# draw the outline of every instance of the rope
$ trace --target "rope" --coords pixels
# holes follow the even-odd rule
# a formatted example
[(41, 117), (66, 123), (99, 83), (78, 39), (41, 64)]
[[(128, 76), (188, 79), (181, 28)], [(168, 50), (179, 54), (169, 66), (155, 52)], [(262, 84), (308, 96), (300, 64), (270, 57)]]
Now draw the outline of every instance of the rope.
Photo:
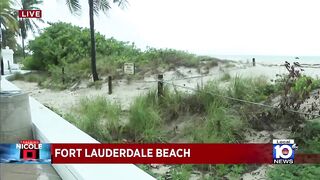
[[(164, 80), (161, 82), (168, 82), (177, 81), (189, 79), (197, 79), (205, 77), (211, 77), (214, 75), (212, 74), (210, 75), (196, 76), (188, 77), (177, 79)], [(158, 80), (153, 80), (151, 81), (142, 81), (137, 83), (151, 83), (160, 81)]]
[[(236, 101), (260, 106), (265, 107), (276, 109), (280, 109), (280, 108), (273, 106), (260, 103), (258, 103), (246, 100), (239, 99), (231, 97), (218, 94), (216, 94), (212, 92), (205, 92), (214, 96), (216, 96), (221, 97), (227, 99)], [(288, 109), (289, 110), (284, 110), (286, 111), (296, 113), (307, 115), (318, 117), (320, 117), (320, 115), (318, 114), (304, 112), (292, 110)], [(162, 81), (163, 83), (170, 84), (170, 85), (186, 89), (197, 92), (197, 89), (196, 89), (189, 87), (178, 85), (171, 83), (173, 84), (167, 83), (169, 82)]]

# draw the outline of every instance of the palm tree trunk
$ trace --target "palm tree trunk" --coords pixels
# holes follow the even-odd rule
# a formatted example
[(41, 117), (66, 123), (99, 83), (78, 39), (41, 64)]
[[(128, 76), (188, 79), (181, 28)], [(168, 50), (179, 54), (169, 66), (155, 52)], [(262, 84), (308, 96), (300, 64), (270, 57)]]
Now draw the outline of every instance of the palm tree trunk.
[(93, 4), (93, 0), (88, 0), (89, 2), (89, 10), (90, 22), (90, 26), (91, 44), (91, 66), (93, 78), (93, 81), (95, 81), (99, 80), (96, 68), (96, 49), (95, 42), (94, 25), (94, 21)]
[(25, 51), (24, 38), (22, 36), (22, 45), (23, 57), (25, 60)]
[(26, 39), (26, 35), (27, 31), (26, 33), (25, 21), (22, 19), (20, 20), (19, 21), (19, 25), (21, 34), (22, 42), (22, 49), (23, 57), (25, 60), (25, 49), (24, 40)]
[(0, 24), (0, 67), (1, 73), (0, 71), (0, 76), (3, 75), (4, 75), (4, 67), (2, 55), (2, 38), (3, 40), (2, 35), (3, 35), (2, 32), (1, 21)]

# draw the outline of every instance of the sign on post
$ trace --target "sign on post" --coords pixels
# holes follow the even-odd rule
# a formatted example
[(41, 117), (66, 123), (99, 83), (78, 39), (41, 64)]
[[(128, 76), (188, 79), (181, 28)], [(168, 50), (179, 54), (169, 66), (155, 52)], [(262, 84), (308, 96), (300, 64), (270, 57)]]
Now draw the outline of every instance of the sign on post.
[(134, 63), (124, 63), (124, 73), (129, 75), (133, 75), (134, 73)]

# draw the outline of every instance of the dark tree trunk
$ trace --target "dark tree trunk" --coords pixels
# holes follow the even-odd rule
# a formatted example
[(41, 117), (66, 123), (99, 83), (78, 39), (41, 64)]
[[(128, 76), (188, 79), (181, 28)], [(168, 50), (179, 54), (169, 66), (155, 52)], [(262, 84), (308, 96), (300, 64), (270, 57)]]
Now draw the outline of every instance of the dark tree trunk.
[(20, 20), (19, 22), (21, 34), (22, 42), (22, 49), (23, 57), (25, 60), (25, 48), (24, 41), (26, 38), (26, 31), (25, 24), (24, 20)]
[(95, 42), (94, 25), (94, 21), (93, 4), (93, 0), (88, 0), (89, 2), (89, 9), (90, 25), (91, 43), (91, 66), (93, 78), (93, 81), (95, 81), (99, 80), (96, 68), (96, 49)]
[(25, 60), (25, 51), (24, 38), (22, 36), (22, 45), (23, 57)]
[(3, 33), (2, 35), (1, 22), (0, 24), (0, 67), (1, 71), (0, 74), (3, 75), (4, 75), (4, 67), (2, 55), (2, 40), (3, 38), (2, 37)]

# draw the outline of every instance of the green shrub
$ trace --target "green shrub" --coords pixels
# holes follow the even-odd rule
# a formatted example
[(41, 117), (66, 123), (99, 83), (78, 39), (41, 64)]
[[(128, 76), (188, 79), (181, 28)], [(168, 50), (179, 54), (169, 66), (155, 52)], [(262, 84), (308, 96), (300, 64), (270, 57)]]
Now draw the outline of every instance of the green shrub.
[(292, 88), (292, 93), (299, 94), (299, 96), (303, 96), (303, 95), (311, 92), (312, 88), (312, 78), (310, 77), (304, 76), (302, 76), (298, 78), (297, 79), (294, 84)]
[(298, 138), (302, 138), (302, 141), (307, 141), (315, 137), (320, 134), (320, 123), (319, 121), (320, 119), (316, 119), (316, 120), (309, 122), (307, 122), (302, 130), (302, 131), (303, 132), (299, 133)]
[(92, 82), (88, 83), (87, 87), (89, 87), (89, 88), (94, 86), (96, 90), (97, 89), (101, 89), (102, 87), (103, 81), (94, 81), (96, 82)]
[(172, 92), (167, 88), (165, 88), (164, 92), (165, 92), (162, 100), (160, 104), (161, 113), (163, 118), (168, 122), (169, 122), (178, 118), (181, 113), (185, 112), (183, 109), (185, 104), (183, 101), (183, 97), (182, 93), (175, 91), (177, 92)]
[(44, 81), (46, 80), (47, 76), (47, 75), (39, 73), (40, 74), (36, 73), (30, 73), (28, 74), (27, 74), (24, 76), (24, 80), (28, 82), (36, 82), (40, 84)]
[[(90, 33), (89, 29), (85, 28), (81, 28), (67, 23), (60, 22), (56, 23), (52, 23), (49, 27), (45, 28), (42, 34), (33, 40), (29, 42), (29, 47), (32, 52), (32, 56), (29, 60), (24, 63), (25, 67), (38, 70), (48, 70), (49, 65), (56, 65), (60, 66), (65, 65), (64, 63), (68, 64), (77, 62), (82, 59), (89, 57), (90, 53)], [(121, 63), (128, 60), (130, 58), (138, 60), (139, 54), (140, 56), (140, 51), (133, 43), (131, 44), (127, 42), (118, 41), (113, 38), (107, 39), (102, 35), (100, 33), (96, 33), (96, 51), (98, 55), (107, 56), (113, 56), (118, 57), (117, 60)]]
[(233, 68), (237, 66), (233, 63), (228, 63), (224, 65), (224, 68)]
[(185, 180), (190, 178), (192, 170), (192, 165), (177, 165), (179, 166), (175, 166), (170, 173), (172, 178), (172, 179), (177, 180)]
[(136, 98), (133, 104), (130, 108), (129, 118), (129, 122), (127, 126), (126, 125), (127, 130), (132, 137), (134, 137), (135, 142), (136, 141), (151, 142), (159, 141), (157, 140), (161, 137), (159, 127), (161, 123), (161, 119), (160, 114), (158, 109), (151, 105), (150, 104), (145, 96), (141, 96), (137, 98)]
[[(273, 91), (271, 88), (272, 86), (268, 83), (266, 78), (265, 77), (251, 78), (242, 78), (238, 76), (236, 76), (230, 86), (228, 90), (228, 95), (234, 98), (244, 100), (250, 101), (259, 102), (266, 100), (267, 98)], [(236, 101), (233, 102), (236, 103)]]
[(99, 96), (91, 99), (87, 98), (81, 99), (79, 104), (72, 113), (67, 115), (65, 118), (74, 123), (81, 129), (96, 139), (100, 141), (104, 141), (111, 142), (117, 141), (121, 139), (122, 129), (122, 125), (120, 121), (120, 117), (121, 109), (119, 104), (109, 102), (105, 97)]
[[(29, 48), (32, 54), (23, 61), (24, 69), (49, 71), (52, 79), (45, 83), (46, 87), (59, 88), (67, 87), (71, 84), (80, 80), (88, 77), (91, 72), (90, 57), (90, 31), (67, 23), (60, 22), (53, 23), (48, 27), (37, 37), (33, 40), (29, 42)], [(115, 79), (124, 77), (121, 71), (124, 62), (134, 62), (137, 68), (136, 71), (140, 77), (145, 73), (149, 71), (157, 74), (159, 67), (167, 69), (180, 66), (193, 67), (198, 67), (203, 58), (187, 52), (170, 49), (161, 49), (149, 48), (143, 52), (133, 43), (118, 41), (113, 38), (106, 39), (103, 35), (96, 33), (97, 69), (98, 74), (103, 76), (110, 75)], [(217, 66), (219, 60), (214, 58), (207, 57), (208, 61), (207, 66)], [(65, 71), (64, 77), (65, 83), (62, 83), (62, 79), (61, 68), (64, 67)]]
[(234, 115), (231, 111), (224, 107), (217, 104), (212, 104), (208, 111), (208, 115), (204, 117), (204, 121), (197, 124), (189, 133), (193, 142), (200, 143), (219, 143), (234, 142), (238, 142), (242, 140), (242, 131), (244, 127), (244, 122), (238, 117)]
[(71, 86), (75, 83), (80, 81), (82, 79), (87, 79), (89, 76), (90, 72), (89, 67), (89, 62), (91, 62), (87, 59), (83, 59), (79, 61), (80, 62), (69, 64), (65, 64), (64, 66), (50, 65), (48, 68), (48, 72), (50, 75), (50, 79), (45, 84), (47, 88), (60, 89), (64, 89)]
[(231, 79), (231, 75), (228, 73), (224, 73), (222, 77), (219, 79), (222, 81), (229, 81)]
[(307, 153), (320, 153), (320, 123), (319, 121), (320, 119), (315, 119), (315, 120), (308, 122), (310, 121), (307, 121), (302, 130), (295, 135), (295, 139), (297, 142), (299, 146), (299, 151), (301, 151)]
[(10, 80), (12, 81), (17, 80), (24, 80), (24, 75), (19, 72), (15, 72), (11, 78), (10, 76)]
[(217, 81), (209, 81), (204, 87), (200, 88), (199, 87), (197, 93), (195, 94), (201, 98), (201, 102), (203, 102), (206, 112), (209, 110), (212, 104), (216, 104), (220, 106), (218, 107), (229, 107), (230, 105), (226, 98), (223, 97), (227, 96), (227, 95), (224, 89), (221, 89), (219, 86), (219, 82)]
[(28, 70), (42, 70), (46, 67), (45, 66), (41, 61), (40, 59), (33, 59), (33, 57), (31, 56), (27, 56), (23, 61), (22, 59), (23, 68), (21, 69)]
[(116, 70), (123, 67), (123, 63), (119, 62), (118, 61), (117, 57), (109, 56), (104, 56), (106, 57), (99, 56), (97, 59), (97, 70), (100, 75), (106, 76), (110, 75), (113, 76), (114, 79), (117, 79), (122, 77), (122, 74)]
[(319, 179), (320, 175), (320, 166), (318, 165), (278, 165), (268, 171), (268, 178), (274, 180), (281, 180), (285, 179), (296, 180), (304, 180)]
[(319, 89), (320, 87), (320, 80), (318, 76), (317, 78), (312, 80), (312, 90)]
[(43, 72), (33, 72), (25, 74), (22, 74), (18, 72), (14, 74), (13, 77), (10, 78), (10, 80), (20, 80), (30, 82), (34, 82), (39, 83), (37, 84), (41, 86), (43, 82), (47, 80), (48, 76), (47, 73)]
[(181, 66), (190, 67), (197, 67), (200, 63), (201, 58), (196, 56), (196, 55), (188, 53), (184, 51), (180, 51), (172, 49), (160, 49), (150, 48), (146, 50), (144, 55), (144, 59), (147, 59), (147, 62), (151, 62), (156, 66), (158, 67), (159, 65), (164, 64), (173, 65), (177, 67)]
[(207, 129), (208, 133), (214, 134), (218, 137), (222, 139), (222, 142), (237, 142), (241, 141), (241, 137), (240, 135), (243, 128), (244, 124), (239, 117), (232, 115), (233, 113), (229, 110), (223, 107), (219, 107), (219, 105), (215, 104), (213, 104), (210, 108), (208, 114), (206, 118), (207, 122), (206, 121)]

